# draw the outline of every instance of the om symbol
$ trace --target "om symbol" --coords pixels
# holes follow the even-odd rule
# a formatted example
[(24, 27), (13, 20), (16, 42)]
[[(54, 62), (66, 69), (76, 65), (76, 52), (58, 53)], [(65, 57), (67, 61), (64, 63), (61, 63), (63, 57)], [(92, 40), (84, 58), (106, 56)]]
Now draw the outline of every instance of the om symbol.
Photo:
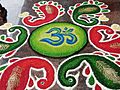
[[(48, 38), (44, 38), (41, 40), (40, 41), (48, 43), (51, 45), (56, 46), (62, 45), (64, 43), (65, 39), (66, 36), (66, 43), (69, 44), (75, 44), (77, 42), (77, 38), (73, 33), (72, 35), (73, 29), (69, 29), (66, 27), (65, 26), (64, 30), (62, 30), (59, 28), (55, 28), (57, 27), (51, 29), (47, 32), (45, 33), (50, 34), (51, 33), (51, 36), (51, 37), (58, 38), (57, 40), (50, 39)], [(53, 33), (51, 32), (55, 32), (56, 33)]]

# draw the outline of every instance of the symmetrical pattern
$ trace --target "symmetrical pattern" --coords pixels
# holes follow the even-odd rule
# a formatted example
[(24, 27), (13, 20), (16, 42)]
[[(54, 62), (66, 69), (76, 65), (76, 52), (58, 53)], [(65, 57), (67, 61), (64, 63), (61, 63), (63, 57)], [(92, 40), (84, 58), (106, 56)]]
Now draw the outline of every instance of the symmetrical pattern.
[[(120, 54), (120, 26), (114, 23), (111, 27), (106, 25), (100, 25), (102, 21), (107, 21), (110, 19), (104, 14), (110, 12), (107, 5), (105, 3), (95, 0), (89, 0), (82, 3), (78, 3), (73, 6), (70, 6), (67, 12), (74, 24), (66, 22), (53, 22), (65, 14), (65, 10), (62, 5), (58, 4), (58, 2), (50, 1), (42, 1), (35, 3), (31, 9), (35, 11), (37, 16), (30, 15), (30, 13), (26, 11), (19, 15), (22, 19), (23, 24), (29, 27), (38, 27), (29, 35), (28, 29), (20, 25), (12, 26), (12, 23), (6, 23), (0, 27), (0, 29), (8, 29), (7, 34), (11, 33), (12, 34), (18, 32), (15, 40), (11, 37), (4, 34), (0, 36), (0, 59), (9, 58), (14, 55), (17, 51), (21, 47), (28, 41), (30, 48), (39, 54), (54, 58), (58, 57), (59, 58), (63, 57), (67, 57), (78, 52), (79, 51), (84, 48), (89, 39), (90, 45), (101, 51), (95, 51), (91, 53), (86, 53), (74, 55), (70, 57), (65, 60), (59, 65), (57, 71), (52, 63), (48, 60), (44, 58), (35, 56), (28, 56), (24, 58), (18, 58), (20, 57), (10, 59), (7, 63), (0, 66), (0, 90), (31, 90), (35, 89), (40, 90), (48, 90), (54, 86), (56, 82), (62, 88), (67, 90), (71, 90), (77, 87), (80, 75), (79, 70), (84, 64), (85, 66), (82, 72), (83, 76), (87, 77), (86, 81), (86, 85), (94, 90), (105, 90), (120, 89), (120, 60), (119, 62)], [(42, 77), (37, 77), (36, 75), (32, 75), (32, 70), (36, 72), (42, 71)], [(76, 75), (71, 72), (78, 71)], [(84, 28), (81, 27), (86, 27)]]

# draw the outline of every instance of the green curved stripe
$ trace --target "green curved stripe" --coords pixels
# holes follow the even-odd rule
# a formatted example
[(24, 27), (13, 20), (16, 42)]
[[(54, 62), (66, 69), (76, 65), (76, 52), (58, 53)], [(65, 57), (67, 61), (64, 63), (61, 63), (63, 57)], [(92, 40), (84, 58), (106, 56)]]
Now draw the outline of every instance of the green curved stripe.
[(8, 65), (6, 65), (1, 67), (0, 66), (0, 71), (4, 70)]
[(20, 32), (19, 37), (18, 35), (18, 40), (17, 41), (12, 43), (8, 43), (1, 41), (0, 42), (0, 54), (3, 54), (13, 50), (19, 47), (24, 44), (24, 43), (27, 39), (28, 35), (27, 29), (21, 26), (15, 26), (11, 28), (10, 27), (9, 32), (13, 32), (17, 30), (21, 31)]
[(77, 8), (73, 11), (73, 15), (72, 16), (74, 21), (79, 24), (86, 26), (91, 26), (95, 25), (99, 23), (99, 20), (97, 18), (93, 18), (91, 17), (89, 22), (85, 21), (86, 20), (79, 19), (80, 16), (84, 14), (96, 14), (100, 12), (100, 8), (98, 6), (94, 5), (83, 5)]

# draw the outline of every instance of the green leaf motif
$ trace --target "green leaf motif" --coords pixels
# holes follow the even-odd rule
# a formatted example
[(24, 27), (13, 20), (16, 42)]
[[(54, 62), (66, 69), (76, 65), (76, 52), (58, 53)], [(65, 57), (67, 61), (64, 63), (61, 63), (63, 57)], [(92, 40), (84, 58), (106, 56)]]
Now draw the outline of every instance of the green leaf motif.
[(42, 2), (41, 0), (40, 4), (44, 4), (43, 0)]
[(104, 9), (103, 8), (102, 12), (106, 13), (111, 11), (108, 9)]
[(46, 1), (42, 2), (45, 4), (48, 2)]
[(1, 34), (0, 39), (5, 40), (6, 36), (7, 35), (2, 35)]
[(88, 2), (83, 2), (82, 5), (84, 5), (88, 4)]
[(34, 9), (38, 9), (38, 7), (34, 7)]
[(41, 12), (39, 12), (39, 14), (44, 14)]
[(100, 2), (96, 5), (101, 5), (105, 3), (102, 2)]
[(0, 67), (0, 71), (4, 70), (7, 66), (7, 65)]
[(53, 4), (56, 6), (59, 4), (57, 2)]
[(63, 8), (59, 10), (61, 11), (65, 10), (63, 9)]
[(69, 8), (72, 10), (75, 8), (72, 6)]
[(89, 14), (89, 17), (94, 17), (94, 15), (90, 14), (92, 15)]
[(95, 4), (98, 4), (99, 2), (100, 1), (95, 1)]
[(90, 85), (94, 85), (95, 81), (94, 77), (91, 75), (88, 82)]
[(107, 56), (109, 59), (114, 60), (115, 60), (115, 58), (111, 56)]

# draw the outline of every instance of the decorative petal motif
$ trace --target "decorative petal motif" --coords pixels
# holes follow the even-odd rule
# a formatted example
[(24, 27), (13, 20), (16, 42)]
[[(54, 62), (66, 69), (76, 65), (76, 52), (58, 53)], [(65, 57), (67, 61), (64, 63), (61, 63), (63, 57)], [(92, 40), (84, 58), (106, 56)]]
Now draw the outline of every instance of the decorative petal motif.
[[(87, 78), (86, 83), (88, 86), (89, 87), (94, 88), (94, 90), (102, 90), (102, 88), (107, 88), (107, 90), (112, 89), (120, 89), (120, 68), (116, 63), (104, 56), (91, 54), (89, 53), (85, 54), (81, 54), (73, 56), (67, 59), (61, 63), (59, 67), (57, 72), (58, 78), (58, 83), (61, 87), (65, 89), (69, 88), (73, 89), (72, 88), (76, 87), (76, 86), (78, 83), (78, 78), (75, 77), (75, 75), (69, 73), (73, 72), (71, 71), (79, 70), (79, 68), (84, 64), (82, 63), (86, 63), (87, 67), (88, 68), (85, 68), (86, 70), (84, 70), (83, 75), (85, 75)], [(88, 75), (86, 75), (86, 71), (87, 71)], [(117, 63), (119, 64), (118, 61)], [(89, 70), (88, 67), (89, 65)]]
[(12, 33), (16, 31), (19, 31), (19, 34), (16, 38), (16, 40), (12, 39), (14, 38), (8, 37), (5, 35), (4, 34), (0, 36), (0, 58), (8, 58), (14, 55), (20, 47), (22, 47), (27, 41), (29, 34), (29, 32), (25, 27), (17, 25), (18, 26), (12, 26), (12, 27), (8, 29), (8, 33)]
[(26, 14), (21, 16), (25, 16), (22, 20), (25, 25), (31, 27), (36, 27), (41, 26), (48, 23), (52, 22), (56, 20), (60, 17), (64, 15), (65, 13), (64, 9), (65, 10), (62, 6), (63, 5), (58, 4), (58, 2), (48, 1), (49, 2), (44, 1), (40, 1), (40, 2), (34, 4), (33, 8), (32, 8), (38, 15), (38, 17), (34, 16), (24, 13), (22, 14)]
[[(110, 11), (111, 10), (107, 9), (108, 6), (102, 2), (92, 0), (88, 0), (88, 2), (86, 1), (80, 4), (80, 3), (77, 4), (73, 6), (70, 6), (68, 11), (67, 12), (70, 16), (73, 22), (78, 25), (85, 27), (92, 27), (92, 26), (100, 24), (100, 21), (108, 21), (108, 18), (102, 16), (102, 20), (100, 16), (103, 15), (105, 14), (103, 13), (109, 13)], [(83, 16), (86, 15), (86, 17)]]
[[(97, 25), (99, 26), (95, 26), (91, 28), (88, 32), (88, 35), (90, 43), (96, 48), (103, 51), (107, 52), (112, 53), (120, 54), (120, 34), (118, 33), (110, 27), (105, 25)], [(108, 37), (105, 37), (106, 36)]]
[[(47, 60), (43, 58), (37, 57), (28, 57), (20, 59), (18, 61), (11, 63), (13, 64), (9, 63), (7, 67), (7, 69), (6, 66), (0, 68), (1, 71), (3, 69), (6, 68), (4, 71), (1, 76), (0, 85), (1, 90), (21, 90), (30, 89), (33, 85), (34, 83), (37, 89), (47, 89), (52, 87), (55, 83), (55, 69), (51, 63)], [(40, 71), (42, 70), (44, 74), (44, 77), (40, 78), (36, 78), (38, 79), (35, 81), (30, 74), (31, 70)], [(27, 86), (28, 84), (29, 86), (29, 87)]]

